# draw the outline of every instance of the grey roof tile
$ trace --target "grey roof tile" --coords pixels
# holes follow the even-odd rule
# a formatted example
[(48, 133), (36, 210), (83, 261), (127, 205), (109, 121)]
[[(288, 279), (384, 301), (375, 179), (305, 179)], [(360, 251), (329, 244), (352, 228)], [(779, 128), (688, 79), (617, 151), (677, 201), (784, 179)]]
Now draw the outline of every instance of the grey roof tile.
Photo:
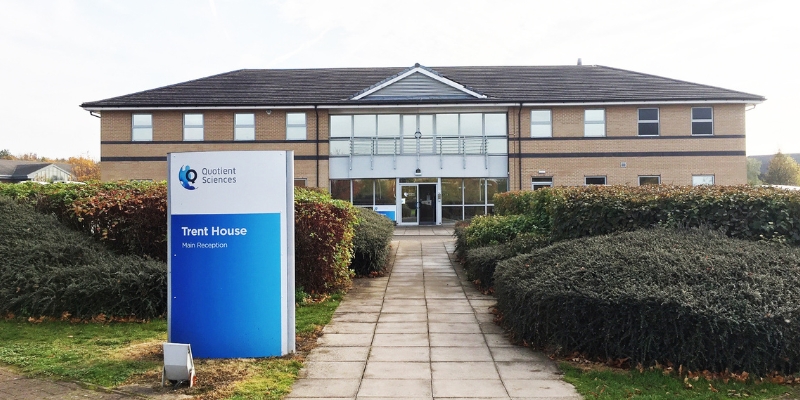
[[(584, 65), (580, 66), (505, 66), (433, 67), (427, 69), (485, 95), (488, 99), (416, 99), (406, 101), (414, 104), (427, 102), (436, 103), (456, 102), (485, 103), (510, 102), (546, 103), (561, 102), (672, 101), (764, 101), (763, 96), (609, 67)], [(83, 108), (116, 107), (162, 107), (277, 106), (333, 104), (403, 104), (403, 100), (393, 99), (385, 100), (375, 99), (349, 100), (355, 95), (407, 70), (407, 66), (391, 68), (262, 69), (243, 69), (136, 93), (82, 104)]]

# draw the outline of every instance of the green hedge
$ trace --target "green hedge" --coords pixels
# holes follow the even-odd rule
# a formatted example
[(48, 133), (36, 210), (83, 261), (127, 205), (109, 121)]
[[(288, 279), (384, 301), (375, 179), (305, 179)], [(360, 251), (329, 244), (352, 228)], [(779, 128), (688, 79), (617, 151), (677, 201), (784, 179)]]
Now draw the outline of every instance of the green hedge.
[(546, 235), (528, 233), (524, 233), (517, 236), (512, 240), (503, 244), (474, 248), (467, 251), (463, 264), (468, 276), (470, 280), (474, 281), (479, 287), (485, 290), (493, 287), (494, 281), (493, 277), (496, 267), (499, 262), (517, 255), (527, 253), (539, 248), (545, 247), (551, 243)]
[(328, 193), (320, 191), (301, 188), (295, 188), (295, 261), (296, 285), (311, 294), (328, 293), (340, 290), (350, 284), (351, 272), (348, 267), (353, 256), (353, 240), (356, 221), (356, 210), (349, 202), (332, 199)]
[(762, 375), (776, 371), (783, 374), (800, 373), (800, 248), (773, 243), (738, 240), (713, 232), (701, 230), (671, 230), (658, 228), (564, 241), (499, 263), (495, 275), (495, 293), (505, 322), (518, 338), (541, 348), (553, 349), (565, 354), (576, 352), (601, 359), (629, 359), (631, 363), (680, 365), (691, 370), (746, 372)]
[(541, 232), (533, 219), (525, 215), (510, 215), (506, 216), (492, 215), (478, 216), (472, 219), (469, 225), (465, 228), (464, 232), (467, 248), (473, 248), (504, 243), (513, 239), (518, 235), (522, 233), (537, 233)]
[(21, 316), (40, 316), (61, 317), (65, 312), (76, 318), (89, 318), (102, 314), (108, 316), (147, 319), (163, 316), (166, 312), (166, 263), (133, 256), (121, 256), (114, 254), (87, 236), (63, 226), (54, 216), (37, 213), (31, 206), (0, 195), (0, 286), (0, 315), (11, 313)]
[(359, 275), (369, 275), (370, 273), (383, 271), (386, 265), (391, 250), (390, 246), (394, 230), (394, 224), (391, 220), (380, 214), (372, 210), (358, 207), (357, 209), (357, 218), (358, 222), (355, 228), (354, 245), (354, 255), (350, 267)]
[(800, 191), (791, 191), (774, 188), (762, 188), (746, 186), (700, 186), (696, 187), (659, 185), (635, 187), (617, 186), (561, 187), (534, 191), (510, 192), (495, 195), (495, 209), (500, 214), (521, 213), (542, 224), (544, 220), (549, 220), (550, 233), (554, 240), (560, 240), (663, 225), (677, 227), (698, 227), (703, 226), (724, 231), (728, 236), (746, 239), (772, 239), (800, 245)]

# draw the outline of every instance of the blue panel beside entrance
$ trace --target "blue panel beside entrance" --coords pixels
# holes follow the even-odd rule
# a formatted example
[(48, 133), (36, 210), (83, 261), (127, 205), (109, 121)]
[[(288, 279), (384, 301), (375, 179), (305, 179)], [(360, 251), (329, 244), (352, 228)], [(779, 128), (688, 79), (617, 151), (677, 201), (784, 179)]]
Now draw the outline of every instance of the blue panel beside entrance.
[(396, 221), (395, 216), (396, 216), (396, 212), (394, 211), (376, 211), (380, 214), (385, 216), (391, 220), (394, 221)]
[[(200, 358), (249, 358), (281, 355), (281, 236), (280, 213), (256, 214), (171, 215), (171, 284), (169, 342), (191, 344), (194, 356)], [(223, 232), (213, 227), (226, 228)]]

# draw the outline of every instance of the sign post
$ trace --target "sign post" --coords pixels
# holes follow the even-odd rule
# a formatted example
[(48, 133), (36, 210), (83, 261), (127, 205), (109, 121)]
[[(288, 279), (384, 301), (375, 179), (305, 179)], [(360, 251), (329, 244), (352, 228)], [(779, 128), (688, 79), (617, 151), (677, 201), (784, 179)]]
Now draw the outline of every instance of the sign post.
[(189, 343), (197, 358), (246, 358), (284, 355), (295, 351), (293, 151), (222, 151), (213, 152), (169, 153), (168, 159), (168, 342)]

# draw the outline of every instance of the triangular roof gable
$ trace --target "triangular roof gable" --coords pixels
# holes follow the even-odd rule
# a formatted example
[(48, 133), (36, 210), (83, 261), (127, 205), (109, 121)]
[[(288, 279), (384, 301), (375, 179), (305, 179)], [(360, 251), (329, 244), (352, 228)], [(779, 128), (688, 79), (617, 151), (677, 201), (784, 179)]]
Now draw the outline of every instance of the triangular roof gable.
[(386, 79), (360, 92), (351, 98), (351, 100), (402, 99), (431, 99), (440, 98), (444, 99), (465, 98), (487, 98), (487, 96), (472, 90), (461, 84), (445, 77), (429, 68), (416, 64), (414, 66), (392, 77)]

